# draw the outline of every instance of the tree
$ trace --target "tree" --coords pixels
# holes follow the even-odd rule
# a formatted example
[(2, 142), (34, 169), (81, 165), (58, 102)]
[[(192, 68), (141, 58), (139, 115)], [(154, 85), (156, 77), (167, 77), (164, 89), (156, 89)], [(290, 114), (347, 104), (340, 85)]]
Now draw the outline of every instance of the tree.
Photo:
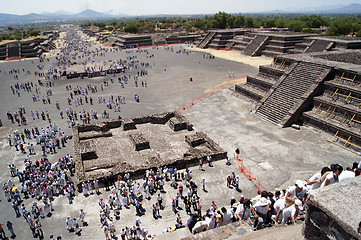
[(249, 17), (248, 17), (246, 18), (245, 19), (245, 27), (248, 28), (253, 28), (254, 27), (254, 23), (253, 18)]
[(275, 22), (275, 26), (278, 28), (284, 28), (285, 27), (285, 23), (284, 19), (279, 18), (279, 20), (278, 18)]
[(236, 15), (234, 22), (234, 26), (238, 28), (240, 27), (244, 27), (245, 23), (245, 19), (244, 16), (239, 16), (241, 15), (237, 16)]
[(13, 29), (13, 27), (9, 26), (8, 29), (10, 31), (14, 30)]
[(303, 28), (307, 27), (306, 26), (306, 23), (299, 20), (295, 20), (288, 22), (287, 25), (286, 25), (289, 30), (297, 32), (301, 32)]
[(355, 33), (357, 33), (360, 29), (361, 31), (361, 24), (357, 22), (353, 22), (352, 25), (352, 32)]
[(138, 33), (139, 29), (137, 25), (138, 24), (132, 23), (128, 24), (127, 25), (124, 29), (125, 32), (132, 33)]
[(356, 37), (361, 37), (361, 30), (359, 30), (356, 35)]
[(345, 19), (339, 19), (337, 20), (331, 24), (330, 29), (329, 27), (328, 35), (340, 36), (341, 35), (347, 35), (351, 33), (352, 29), (352, 24), (349, 20)]

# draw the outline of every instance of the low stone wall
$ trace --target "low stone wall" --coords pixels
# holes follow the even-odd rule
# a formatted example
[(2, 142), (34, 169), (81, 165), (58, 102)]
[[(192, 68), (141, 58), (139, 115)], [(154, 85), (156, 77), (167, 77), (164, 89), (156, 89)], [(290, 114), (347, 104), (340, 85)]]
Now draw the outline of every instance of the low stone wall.
[(306, 204), (306, 216), (303, 231), (305, 238), (309, 240), (328, 239), (361, 239), (361, 235), (356, 231), (361, 220), (360, 216), (361, 210), (361, 197), (360, 193), (361, 185), (361, 177), (356, 177), (351, 179), (312, 191)]
[(146, 140), (141, 133), (132, 133), (134, 134), (129, 134), (129, 136), (131, 140), (135, 147), (135, 150), (138, 151), (150, 148), (149, 141)]
[(214, 161), (226, 158), (227, 153), (205, 134), (201, 132), (188, 134), (193, 130), (193, 125), (183, 116), (175, 112), (168, 112), (159, 114), (149, 115), (129, 119), (117, 120), (73, 127), (74, 151), (74, 157), (78, 190), (81, 190), (81, 183), (88, 180), (100, 179), (107, 176), (115, 176), (129, 172), (132, 177), (136, 178), (143, 175), (147, 169), (163, 167), (174, 168), (180, 169), (199, 164), (200, 160), (205, 161), (208, 155), (212, 155), (212, 160)]

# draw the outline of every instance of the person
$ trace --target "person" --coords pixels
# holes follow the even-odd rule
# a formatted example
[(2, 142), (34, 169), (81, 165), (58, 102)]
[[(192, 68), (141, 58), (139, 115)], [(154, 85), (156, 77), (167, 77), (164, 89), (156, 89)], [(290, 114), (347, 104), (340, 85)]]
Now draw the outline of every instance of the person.
[(269, 207), (271, 204), (271, 203), (267, 198), (263, 197), (261, 197), (259, 201), (253, 206), (252, 213), (254, 215), (255, 219), (253, 227), (253, 230), (258, 230), (259, 228), (259, 223), (265, 222), (263, 223), (268, 224), (270, 220), (268, 216), (268, 213)]
[(203, 191), (206, 191), (205, 186), (205, 178), (202, 178), (202, 187)]
[(239, 221), (244, 220), (248, 220), (252, 211), (251, 202), (250, 200), (247, 200), (242, 203), (238, 205), (236, 210), (235, 214)]
[(322, 176), (327, 172), (331, 170), (330, 169), (329, 167), (323, 167), (321, 171), (315, 174), (307, 181), (307, 185), (311, 187), (312, 190), (317, 189), (321, 186), (322, 182), (321, 181)]
[(106, 239), (107, 240), (111, 239), (109, 237), (109, 228), (106, 226), (104, 226), (104, 232)]
[(233, 215), (232, 211), (228, 210), (224, 207), (223, 208), (222, 206), (221, 211), (223, 222), (224, 226), (226, 224), (228, 224), (232, 222)]
[(85, 211), (84, 213), (83, 209), (80, 209), (80, 215), (79, 213), (80, 216), (79, 217), (82, 223), (84, 224)]
[(355, 172), (351, 169), (345, 169), (347, 170), (343, 171), (342, 172), (339, 176), (338, 178), (340, 182), (348, 179), (356, 177), (355, 176)]
[(72, 231), (73, 229), (73, 223), (70, 217), (71, 216), (68, 216), (65, 222), (66, 222), (67, 228), (68, 231)]
[(200, 159), (199, 162), (199, 170), (203, 171), (202, 167), (203, 163), (202, 159)]
[(212, 158), (210, 154), (207, 156), (207, 160), (209, 167), (213, 167), (212, 162), (211, 164)]
[(283, 217), (282, 224), (286, 224), (291, 221), (295, 226), (296, 224), (296, 223), (295, 219), (297, 215), (300, 210), (301, 210), (302, 212), (303, 208), (301, 200), (297, 199), (295, 199), (294, 203), (293, 203), (289, 206), (283, 210)]
[(279, 199), (274, 203), (274, 213), (276, 214), (275, 218), (274, 222), (275, 220), (275, 225), (279, 225), (278, 224), (283, 218), (283, 211), (285, 207), (285, 199), (284, 197)]
[(2, 239), (6, 239), (7, 238), (4, 230), (2, 226), (4, 225), (1, 223), (0, 224), (0, 236)]
[(339, 182), (339, 176), (342, 172), (343, 171), (343, 167), (341, 165), (337, 164), (336, 164), (331, 167), (332, 173), (328, 174), (325, 179), (321, 186), (322, 187), (330, 185), (334, 183)]
[(186, 225), (186, 226), (190, 231), (191, 233), (193, 229), (193, 228), (197, 222), (198, 220), (198, 216), (194, 214), (192, 214)]
[(300, 180), (297, 180), (294, 187), (289, 188), (289, 189), (286, 194), (286, 205), (288, 205), (295, 201), (294, 200), (298, 198), (298, 199), (302, 200), (306, 195), (306, 190), (305, 186), (304, 181)]

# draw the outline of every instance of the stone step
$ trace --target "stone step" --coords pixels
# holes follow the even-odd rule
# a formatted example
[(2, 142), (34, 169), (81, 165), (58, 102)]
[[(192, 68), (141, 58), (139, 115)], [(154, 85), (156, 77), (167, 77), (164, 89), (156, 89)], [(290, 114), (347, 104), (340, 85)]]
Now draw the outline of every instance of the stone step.
[(285, 71), (281, 69), (275, 68), (269, 65), (264, 65), (259, 67), (259, 74), (267, 76), (269, 76), (275, 79), (279, 79), (284, 73)]
[[(302, 95), (307, 91), (320, 74), (324, 74), (322, 73), (326, 70), (318, 65), (302, 62), (301, 61), (277, 87), (271, 94), (255, 112), (260, 112), (267, 117), (268, 115), (270, 118), (282, 120), (294, 106), (300, 100)], [(278, 117), (274, 116), (276, 113), (280, 115)]]
[(261, 76), (262, 75), (258, 75), (256, 76), (247, 76), (247, 82), (251, 83), (251, 84), (259, 86), (259, 87), (268, 91), (274, 84), (277, 81), (269, 79)]
[(241, 94), (251, 98), (258, 101), (261, 100), (266, 93), (266, 91), (262, 91), (256, 88), (250, 84), (246, 84), (248, 83), (244, 84), (241, 84), (235, 85), (235, 91), (241, 93)]

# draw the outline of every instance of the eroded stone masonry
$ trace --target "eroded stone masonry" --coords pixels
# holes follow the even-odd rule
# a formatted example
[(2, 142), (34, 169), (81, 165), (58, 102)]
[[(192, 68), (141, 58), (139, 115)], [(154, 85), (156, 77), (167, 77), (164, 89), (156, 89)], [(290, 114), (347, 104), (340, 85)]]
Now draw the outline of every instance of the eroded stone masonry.
[(93, 124), (79, 126), (73, 127), (74, 148), (75, 152), (76, 172), (76, 176), (78, 187), (82, 182), (96, 179), (100, 179), (107, 176), (123, 174), (128, 172), (133, 176), (139, 176), (145, 173), (147, 169), (165, 166), (179, 169), (198, 164), (201, 158), (205, 162), (208, 155), (212, 155), (212, 161), (226, 158), (227, 153), (203, 132), (195, 132), (190, 122), (183, 116), (175, 112), (167, 112), (159, 114), (149, 115), (127, 119), (115, 120)]

